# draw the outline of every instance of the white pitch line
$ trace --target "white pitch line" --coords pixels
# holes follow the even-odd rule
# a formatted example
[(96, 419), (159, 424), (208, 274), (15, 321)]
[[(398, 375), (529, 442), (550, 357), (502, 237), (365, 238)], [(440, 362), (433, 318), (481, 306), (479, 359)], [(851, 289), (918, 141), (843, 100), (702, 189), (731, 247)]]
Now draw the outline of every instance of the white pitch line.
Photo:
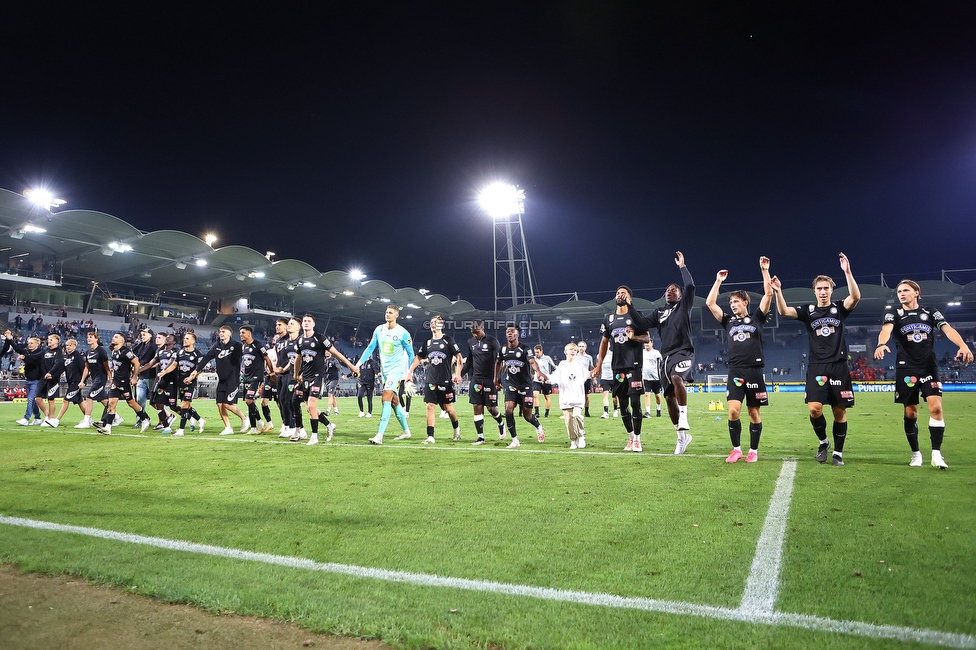
[(172, 550), (356, 577), (404, 583), (428, 587), (439, 587), (535, 598), (553, 601), (736, 621), (774, 626), (784, 626), (873, 638), (932, 644), (958, 648), (976, 648), (976, 636), (930, 630), (831, 619), (797, 614), (777, 613), (753, 614), (742, 610), (680, 602), (542, 587), (438, 576), (333, 563), (320, 563), (308, 559), (262, 553), (155, 537), (149, 537), (86, 527), (72, 526), (0, 515), (0, 524), (81, 535)]
[(761, 532), (739, 610), (748, 615), (767, 615), (773, 613), (779, 587), (779, 576), (788, 516), (797, 464), (797, 460), (789, 460), (784, 462), (772, 496), (766, 518)]

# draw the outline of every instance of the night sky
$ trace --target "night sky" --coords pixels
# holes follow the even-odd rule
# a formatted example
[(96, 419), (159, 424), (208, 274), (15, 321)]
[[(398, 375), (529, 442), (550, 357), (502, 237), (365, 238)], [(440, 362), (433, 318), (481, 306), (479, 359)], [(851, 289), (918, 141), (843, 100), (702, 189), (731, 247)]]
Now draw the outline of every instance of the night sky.
[(624, 3), (567, 1), (507, 3), (318, 3), (315, 8), (229, 3), (215, 7), (170, 4), (6, 3), (2, 10), (3, 99), (1, 103), (0, 187), (17, 191), (44, 183), (72, 207), (106, 211), (144, 230), (174, 228), (200, 235), (214, 229), (221, 245), (240, 244), (307, 261), (321, 270), (362, 268), (369, 277), (466, 299), (490, 308), (492, 292), (492, 225), (474, 201), (478, 189), (493, 179), (517, 183), (527, 191), (525, 231), (541, 294), (571, 292), (602, 303), (623, 282), (652, 300), (679, 277), (672, 252), (682, 250), (704, 296), (719, 268), (731, 269), (730, 282), (758, 280), (758, 256), (771, 256), (773, 269), (791, 287), (825, 271), (842, 280), (836, 253), (847, 252), (858, 280), (937, 279), (940, 269), (976, 268), (976, 3), (877, 3), (852, 9), (851, 3)]

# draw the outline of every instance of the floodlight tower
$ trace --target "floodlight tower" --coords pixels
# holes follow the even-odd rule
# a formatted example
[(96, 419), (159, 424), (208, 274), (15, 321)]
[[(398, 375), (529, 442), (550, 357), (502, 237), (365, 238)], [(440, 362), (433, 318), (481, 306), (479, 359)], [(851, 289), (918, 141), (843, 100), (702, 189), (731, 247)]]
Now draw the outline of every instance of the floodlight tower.
[(525, 191), (516, 186), (495, 182), (480, 193), (479, 201), (482, 207), (493, 219), (494, 287), (494, 308), (496, 312), (536, 302), (534, 280), (522, 223), (524, 208)]

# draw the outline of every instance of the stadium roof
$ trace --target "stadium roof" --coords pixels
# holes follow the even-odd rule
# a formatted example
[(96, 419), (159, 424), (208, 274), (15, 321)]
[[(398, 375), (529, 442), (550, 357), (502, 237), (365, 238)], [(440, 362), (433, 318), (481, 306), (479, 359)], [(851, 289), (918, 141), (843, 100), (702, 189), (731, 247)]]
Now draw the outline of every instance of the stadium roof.
[[(203, 301), (248, 298), (253, 305), (280, 305), (282, 310), (297, 313), (309, 312), (348, 322), (380, 320), (384, 304), (391, 302), (420, 315), (439, 313), (454, 321), (495, 316), (491, 311), (480, 310), (468, 302), (407, 287), (396, 288), (382, 280), (353, 280), (346, 271), (320, 271), (302, 260), (290, 259), (272, 261), (254, 249), (235, 245), (213, 248), (195, 235), (173, 230), (143, 232), (115, 216), (91, 210), (64, 210), (52, 213), (31, 203), (25, 196), (0, 188), (0, 248), (41, 257), (54, 263), (54, 281), (39, 281), (11, 268), (0, 274), (0, 282), (39, 282), (52, 285), (62, 283), (82, 290), (92, 282), (121, 294), (141, 293), (160, 301), (182, 293)], [(582, 300), (569, 300), (553, 305), (523, 305), (508, 311), (533, 320), (570, 320), (575, 327), (595, 327), (614, 306), (612, 298), (603, 304)], [(962, 304), (947, 308), (950, 322), (976, 322), (976, 281), (965, 285), (938, 281), (921, 281), (923, 302), (944, 309), (950, 301)], [(862, 299), (850, 322), (863, 325), (879, 323), (885, 305), (895, 303), (894, 288), (859, 282)], [(716, 328), (703, 305), (708, 286), (700, 278), (693, 321), (707, 329)], [(790, 305), (806, 304), (814, 299), (810, 287), (784, 288), (784, 295)], [(654, 302), (635, 297), (634, 304), (645, 313), (664, 304), (663, 296)], [(846, 286), (836, 288), (835, 299), (847, 296)], [(728, 305), (729, 291), (719, 296), (719, 304)], [(754, 305), (761, 295), (750, 292)]]

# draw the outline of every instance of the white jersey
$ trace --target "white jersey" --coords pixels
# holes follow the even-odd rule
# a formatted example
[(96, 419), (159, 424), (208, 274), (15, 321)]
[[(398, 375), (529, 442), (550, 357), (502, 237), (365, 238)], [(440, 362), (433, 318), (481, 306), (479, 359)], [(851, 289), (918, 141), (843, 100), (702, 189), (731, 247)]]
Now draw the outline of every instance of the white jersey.
[(645, 348), (643, 351), (643, 362), (642, 379), (648, 381), (660, 381), (660, 368), (663, 363), (663, 358), (660, 352), (657, 348), (653, 348), (649, 351)]
[(612, 351), (608, 349), (601, 367), (600, 381), (612, 381), (614, 376), (612, 368)]
[(593, 367), (593, 358), (590, 354), (578, 353), (576, 359), (582, 363), (587, 372), (591, 371)]
[(550, 376), (551, 383), (558, 385), (559, 409), (565, 409), (585, 406), (585, 396), (584, 383), (589, 376), (582, 362), (577, 359), (572, 362), (563, 359)]

